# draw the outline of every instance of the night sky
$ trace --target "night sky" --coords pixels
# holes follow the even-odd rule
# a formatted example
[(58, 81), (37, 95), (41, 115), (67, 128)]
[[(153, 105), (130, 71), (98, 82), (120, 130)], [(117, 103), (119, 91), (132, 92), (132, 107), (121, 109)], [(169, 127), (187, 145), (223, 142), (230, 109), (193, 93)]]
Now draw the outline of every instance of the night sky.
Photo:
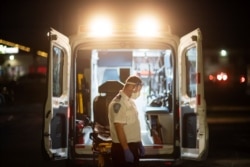
[[(181, 36), (197, 28), (201, 29), (203, 37), (203, 46), (206, 48), (230, 48), (247, 50), (250, 45), (250, 27), (249, 22), (250, 18), (250, 8), (246, 0), (188, 0), (165, 0), (166, 15), (171, 26), (174, 34)], [(0, 10), (0, 39), (6, 40), (28, 46), (37, 49), (46, 50), (48, 46), (47, 42), (46, 33), (51, 26), (66, 35), (72, 34), (77, 26), (75, 21), (75, 8), (84, 2), (75, 0), (46, 0), (40, 1), (22, 0), (11, 0), (3, 3), (1, 1)], [(164, 1), (150, 0), (148, 1), (159, 3)], [(139, 0), (143, 4), (146, 0)]]

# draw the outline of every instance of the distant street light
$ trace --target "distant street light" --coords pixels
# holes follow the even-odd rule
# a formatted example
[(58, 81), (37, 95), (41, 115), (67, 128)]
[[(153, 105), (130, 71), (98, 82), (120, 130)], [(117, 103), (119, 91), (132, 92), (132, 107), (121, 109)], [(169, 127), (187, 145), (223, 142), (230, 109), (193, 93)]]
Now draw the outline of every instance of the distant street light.
[(227, 51), (223, 49), (220, 51), (220, 56), (225, 57), (227, 56)]
[(14, 55), (10, 55), (9, 58), (9, 60), (14, 60), (15, 59)]

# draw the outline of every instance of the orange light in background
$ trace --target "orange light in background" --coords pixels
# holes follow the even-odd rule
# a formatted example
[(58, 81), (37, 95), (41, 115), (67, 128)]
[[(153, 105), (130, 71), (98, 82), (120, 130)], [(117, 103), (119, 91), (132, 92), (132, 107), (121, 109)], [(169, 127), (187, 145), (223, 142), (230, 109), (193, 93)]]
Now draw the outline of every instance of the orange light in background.
[(8, 46), (14, 47), (26, 52), (30, 52), (31, 49), (29, 47), (22, 45), (12, 42), (1, 39), (0, 38), (0, 43)]

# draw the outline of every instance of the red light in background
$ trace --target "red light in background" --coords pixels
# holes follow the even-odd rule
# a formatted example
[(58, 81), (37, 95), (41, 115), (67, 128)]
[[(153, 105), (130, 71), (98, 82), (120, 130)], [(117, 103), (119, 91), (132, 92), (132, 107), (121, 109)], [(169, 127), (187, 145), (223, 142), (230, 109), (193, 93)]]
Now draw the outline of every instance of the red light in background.
[(37, 72), (40, 73), (46, 74), (47, 70), (47, 68), (42, 66), (38, 66), (40, 67), (37, 67)]
[(228, 78), (227, 74), (223, 74), (223, 77), (222, 78), (224, 81), (228, 79)]
[(212, 81), (214, 80), (214, 76), (210, 74), (209, 76), (209, 80)]
[(172, 166), (173, 164), (174, 163), (169, 161), (164, 163), (166, 164), (164, 165), (168, 166)]
[(240, 79), (240, 83), (245, 83), (246, 82), (246, 78), (243, 76), (241, 76)]
[(222, 77), (219, 73), (217, 76), (217, 80), (221, 81), (222, 79)]
[(220, 72), (222, 73), (217, 74), (217, 80), (222, 81), (226, 81), (228, 79), (228, 75), (226, 73)]

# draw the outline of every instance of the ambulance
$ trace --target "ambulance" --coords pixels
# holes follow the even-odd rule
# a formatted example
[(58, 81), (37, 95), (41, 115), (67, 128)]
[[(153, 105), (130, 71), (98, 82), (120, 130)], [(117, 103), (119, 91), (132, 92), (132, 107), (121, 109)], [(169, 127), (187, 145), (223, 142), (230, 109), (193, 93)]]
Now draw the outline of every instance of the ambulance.
[(91, 8), (91, 12), (96, 15), (85, 15), (88, 19), (87, 24), (79, 26), (77, 33), (68, 37), (52, 28), (49, 30), (50, 52), (48, 58), (48, 66), (47, 97), (44, 105), (42, 141), (43, 154), (50, 160), (63, 160), (74, 162), (93, 163), (98, 166), (111, 166), (110, 149), (112, 142), (109, 131), (108, 114), (107, 106), (112, 99), (122, 88), (127, 77), (131, 75), (138, 75), (143, 81), (141, 95), (136, 101), (141, 127), (142, 142), (146, 151), (145, 156), (140, 159), (141, 163), (166, 164), (173, 164), (187, 160), (202, 161), (206, 159), (208, 154), (209, 133), (206, 112), (206, 101), (204, 95), (204, 79), (202, 47), (202, 34), (199, 28), (181, 37), (172, 34), (170, 26), (165, 25), (165, 21), (159, 19), (162, 17), (156, 15), (157, 11), (150, 13), (150, 10), (135, 14), (122, 5), (117, 10), (106, 8), (106, 13), (97, 13), (105, 11)]

